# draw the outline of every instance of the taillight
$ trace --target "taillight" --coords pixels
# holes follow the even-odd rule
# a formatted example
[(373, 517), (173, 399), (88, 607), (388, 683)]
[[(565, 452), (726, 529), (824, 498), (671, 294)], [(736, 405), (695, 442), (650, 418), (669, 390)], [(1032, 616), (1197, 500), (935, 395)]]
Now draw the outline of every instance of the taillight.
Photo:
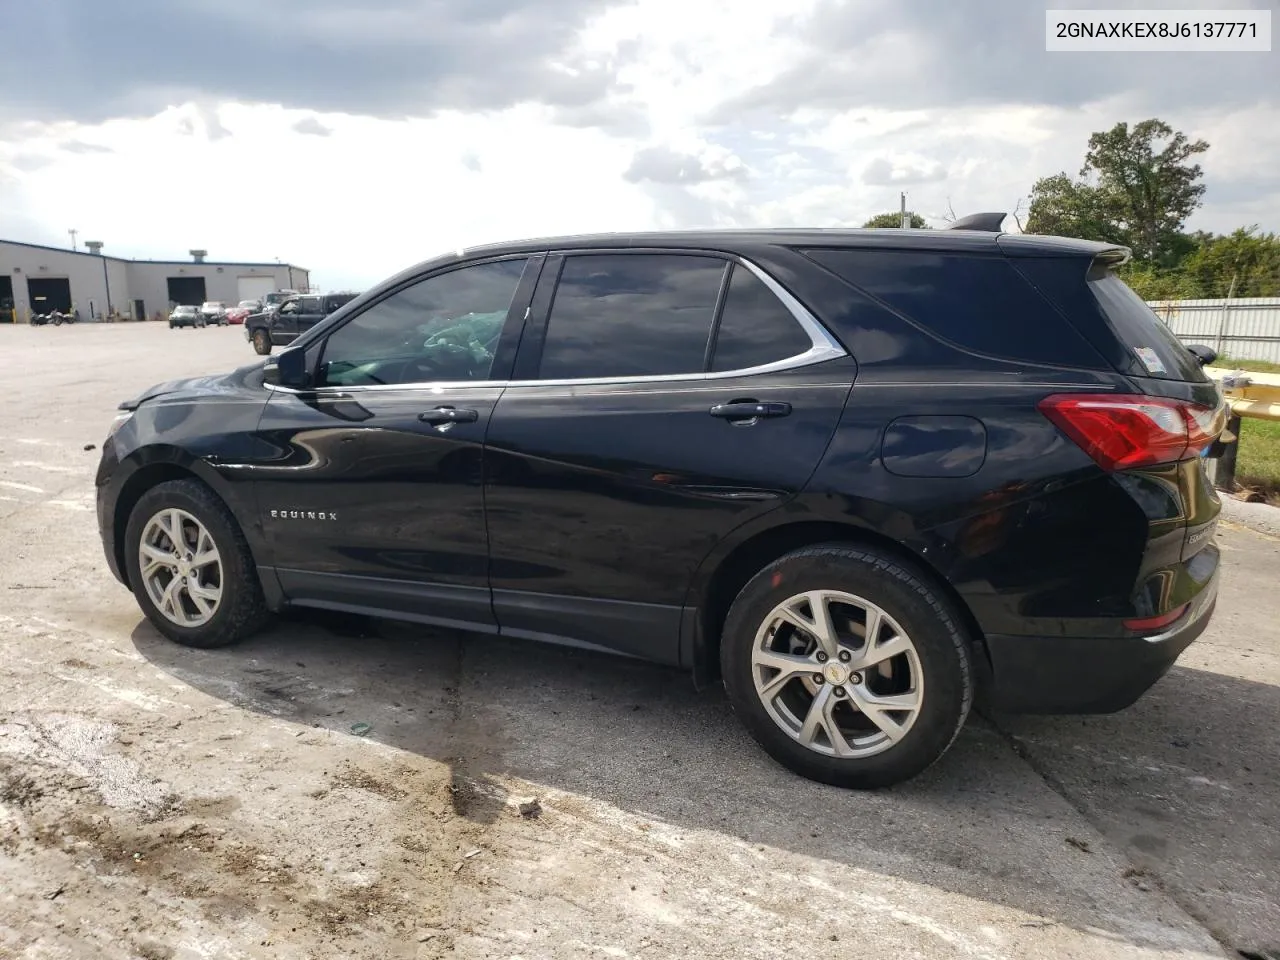
[(1148, 632), (1162, 629), (1172, 624), (1182, 616), (1190, 605), (1189, 603), (1184, 603), (1176, 608), (1164, 614), (1150, 617), (1127, 619), (1123, 621), (1124, 626), (1129, 630), (1141, 632)]
[(1172, 399), (1135, 395), (1089, 394), (1060, 394), (1047, 397), (1038, 404), (1039, 410), (1104, 469), (1110, 471), (1127, 469), (1197, 457), (1215, 440), (1225, 424), (1225, 409), (1220, 405), (1214, 408)]

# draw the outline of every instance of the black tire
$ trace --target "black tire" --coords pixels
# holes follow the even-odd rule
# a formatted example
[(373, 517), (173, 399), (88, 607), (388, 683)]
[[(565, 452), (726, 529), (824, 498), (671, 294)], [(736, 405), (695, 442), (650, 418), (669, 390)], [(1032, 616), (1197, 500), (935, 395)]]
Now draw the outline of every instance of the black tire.
[[(227, 506), (207, 486), (196, 480), (176, 480), (160, 484), (147, 491), (136, 503), (127, 523), (125, 558), (134, 595), (146, 616), (163, 635), (182, 645), (206, 649), (226, 646), (241, 641), (261, 629), (270, 618), (264, 599), (253, 558), (242, 531)], [(169, 620), (156, 607), (143, 584), (139, 565), (140, 541), (148, 521), (160, 511), (172, 507), (180, 508), (195, 517), (209, 532), (222, 559), (222, 596), (218, 607), (207, 623), (194, 627), (185, 627)]]
[[(870, 548), (827, 543), (795, 551), (770, 564), (747, 583), (731, 605), (721, 642), (721, 670), (731, 706), (754, 738), (778, 763), (811, 780), (847, 788), (876, 789), (914, 778), (941, 757), (953, 743), (968, 716), (975, 692), (969, 638), (950, 602), (920, 576), (894, 558)], [(755, 689), (751, 659), (756, 634), (775, 607), (796, 594), (819, 589), (843, 591), (877, 604), (904, 630), (914, 644), (924, 679), (924, 699), (914, 723), (901, 740), (879, 753), (862, 757), (839, 758), (814, 751), (795, 740), (770, 716)]]
[(252, 338), (252, 343), (257, 354), (262, 355), (269, 355), (272, 351), (272, 345), (268, 334), (265, 329), (260, 328), (253, 331)]

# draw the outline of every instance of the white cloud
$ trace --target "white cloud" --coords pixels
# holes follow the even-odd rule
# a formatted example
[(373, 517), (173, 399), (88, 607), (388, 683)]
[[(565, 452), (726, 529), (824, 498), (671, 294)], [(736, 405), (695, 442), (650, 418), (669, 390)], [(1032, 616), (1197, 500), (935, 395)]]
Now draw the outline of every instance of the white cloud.
[[(167, 258), (204, 246), (212, 258), (286, 260), (306, 266), (324, 287), (366, 286), (413, 262), (461, 245), (535, 235), (688, 226), (845, 226), (897, 207), (899, 190), (907, 190), (909, 206), (940, 225), (949, 203), (957, 213), (1012, 209), (1038, 177), (1079, 168), (1090, 132), (1155, 115), (1213, 146), (1202, 159), (1209, 194), (1190, 226), (1222, 231), (1253, 223), (1280, 230), (1280, 108), (1260, 95), (1246, 105), (1238, 95), (1210, 108), (1160, 96), (1162, 78), (1152, 75), (1140, 90), (1119, 86), (1080, 104), (1029, 101), (1014, 64), (988, 63), (985, 90), (1004, 69), (1009, 96), (959, 99), (939, 92), (935, 105), (845, 96), (825, 78), (826, 99), (761, 110), (725, 107), (741, 94), (797, 81), (797, 63), (821, 64), (797, 25), (832, 22), (827, 0), (807, 0), (748, 11), (729, 0), (639, 0), (594, 14), (548, 47), (562, 52), (520, 68), (543, 88), (472, 92), (458, 102), (514, 106), (441, 110), (437, 93), (416, 117), (390, 113), (385, 97), (342, 114), (317, 101), (291, 109), (172, 85), (170, 108), (97, 122), (11, 120), (0, 128), (0, 237), (62, 244), (69, 226), (105, 241), (110, 254)], [(856, 31), (886, 64), (913, 48), (910, 22), (876, 25), (899, 7), (869, 0)], [(396, 27), (395, 0), (374, 21), (313, 22), (309, 29), (360, 30), (366, 46)], [(494, 49), (507, 49), (504, 31), (523, 19), (495, 22)], [(1054, 70), (1084, 69), (1085, 61), (1060, 60)], [(467, 67), (481, 82), (485, 60)], [(455, 60), (468, 64), (469, 50), (456, 50)], [(1261, 91), (1267, 62), (1257, 60)], [(235, 0), (226, 16), (248, 7)]]
[[(48, 227), (41, 235), (13, 238), (60, 243), (66, 224), (105, 240), (107, 252), (124, 256), (178, 257), (194, 245), (207, 248), (211, 259), (283, 259), (311, 268), (323, 286), (365, 286), (408, 265), (448, 249), (511, 237), (643, 227), (652, 223), (652, 201), (621, 179), (633, 153), (629, 146), (597, 131), (549, 125), (543, 108), (519, 108), (490, 115), (446, 115), (430, 120), (388, 121), (328, 114), (317, 118), (331, 133), (323, 138), (293, 129), (300, 116), (276, 107), (225, 105), (216, 116), (229, 135), (215, 140), (182, 132), (187, 121), (200, 131), (198, 110), (185, 105), (144, 120), (116, 120), (75, 134), (110, 147), (111, 154), (69, 155), (56, 153), (53, 140), (67, 136), (61, 125), (38, 137), (25, 137), (21, 153), (0, 146), (0, 170), (10, 169), (10, 178), (0, 182), (0, 206), (16, 197)], [(13, 170), (15, 156), (35, 156), (49, 161), (37, 171)]]

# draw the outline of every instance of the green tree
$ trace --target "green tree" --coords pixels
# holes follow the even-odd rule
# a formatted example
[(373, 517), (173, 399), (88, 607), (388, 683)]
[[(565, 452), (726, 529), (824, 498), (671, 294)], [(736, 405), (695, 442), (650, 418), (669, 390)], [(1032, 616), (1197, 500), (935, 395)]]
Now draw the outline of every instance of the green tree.
[(1192, 141), (1159, 119), (1149, 119), (1130, 127), (1125, 122), (1090, 136), (1085, 161), (1076, 180), (1064, 172), (1037, 181), (1033, 188), (1026, 232), (1049, 233), (1125, 244), (1133, 249), (1136, 259), (1170, 268), (1195, 247), (1181, 231), (1186, 219), (1200, 205), (1204, 190), (1201, 167), (1191, 160), (1209, 148), (1205, 140)]
[(1136, 123), (1131, 131), (1126, 123), (1118, 123), (1109, 131), (1094, 133), (1090, 138), (1081, 177), (1096, 176), (1099, 188), (1105, 195), (1108, 209), (1116, 216), (1117, 224), (1127, 235), (1136, 256), (1151, 261), (1161, 260), (1163, 255), (1171, 253), (1170, 247), (1188, 217), (1199, 206), (1206, 187), (1200, 182), (1203, 171), (1192, 159), (1210, 148), (1205, 140), (1190, 141), (1185, 135), (1157, 118)]
[(1179, 268), (1165, 269), (1139, 261), (1134, 261), (1119, 270), (1120, 275), (1131, 288), (1143, 299), (1149, 301), (1195, 299), (1201, 296), (1194, 278), (1190, 277)]
[(1085, 182), (1074, 180), (1064, 171), (1053, 176), (1042, 178), (1033, 185), (1025, 231), (1029, 233), (1063, 236), (1123, 244), (1128, 239), (1117, 221), (1119, 212), (1113, 197), (1103, 189)]
[[(888, 212), (875, 215), (863, 224), (863, 228), (900, 228), (902, 223), (901, 212)], [(908, 221), (912, 229), (929, 229), (929, 225), (921, 215), (908, 211)]]
[(1244, 297), (1280, 297), (1280, 237), (1272, 233), (1262, 234), (1254, 227), (1238, 229), (1229, 235), (1206, 237), (1181, 265), (1181, 270), (1195, 291), (1190, 296), (1207, 298)]

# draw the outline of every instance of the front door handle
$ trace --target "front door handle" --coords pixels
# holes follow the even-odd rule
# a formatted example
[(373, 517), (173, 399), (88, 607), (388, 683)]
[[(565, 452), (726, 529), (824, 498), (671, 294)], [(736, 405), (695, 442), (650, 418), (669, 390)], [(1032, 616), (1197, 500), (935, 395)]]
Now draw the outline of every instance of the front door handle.
[(448, 406), (442, 406), (419, 414), (418, 419), (422, 422), (434, 425), (477, 422), (479, 416), (478, 411), (473, 409), (459, 408)]
[(746, 399), (716, 405), (710, 408), (709, 412), (711, 416), (735, 422), (754, 421), (763, 418), (786, 417), (792, 412), (791, 404), (784, 402), (762, 402)]

